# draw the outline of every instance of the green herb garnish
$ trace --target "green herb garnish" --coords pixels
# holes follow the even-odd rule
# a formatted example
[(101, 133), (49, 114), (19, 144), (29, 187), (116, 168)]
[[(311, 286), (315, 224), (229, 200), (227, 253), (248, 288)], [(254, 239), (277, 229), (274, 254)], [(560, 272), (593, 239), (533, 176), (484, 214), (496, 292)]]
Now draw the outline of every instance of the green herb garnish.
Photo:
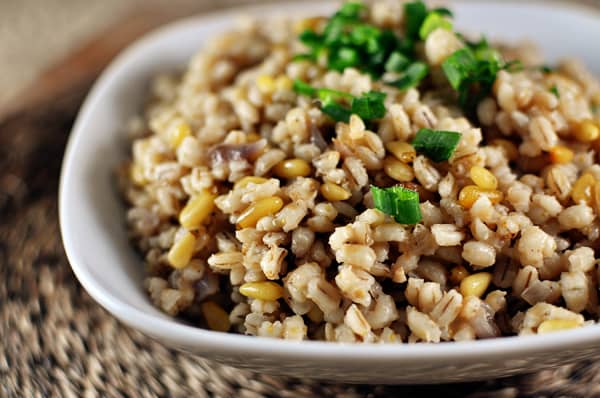
[(505, 63), (497, 50), (491, 48), (486, 40), (483, 39), (475, 43), (467, 43), (467, 46), (456, 51), (445, 60), (442, 64), (442, 68), (450, 84), (458, 93), (458, 99), (461, 106), (469, 112), (473, 113), (478, 102), (482, 99), (489, 93), (496, 78), (497, 72), (503, 69), (513, 69), (520, 66), (520, 62)]
[(556, 96), (558, 98), (560, 98), (560, 94), (558, 89), (556, 85), (554, 85), (549, 89), (549, 93), (550, 92)]
[(356, 114), (364, 120), (380, 119), (385, 116), (386, 110), (384, 103), (386, 96), (384, 92), (369, 91), (361, 96), (352, 98), (351, 109), (352, 113)]
[(466, 47), (455, 52), (442, 63), (442, 68), (451, 86), (456, 90), (460, 90), (463, 83), (469, 80), (470, 76), (477, 72), (477, 61), (473, 52)]
[(348, 122), (352, 114), (355, 114), (365, 121), (383, 118), (386, 112), (384, 101), (387, 95), (382, 92), (371, 91), (364, 93), (360, 96), (356, 97), (350, 94), (325, 88), (315, 88), (299, 80), (295, 80), (293, 87), (294, 91), (302, 95), (318, 98), (321, 102), (321, 111), (329, 116), (336, 121)]
[(432, 12), (438, 13), (438, 14), (450, 17), (453, 17), (453, 13), (447, 8), (443, 7), (440, 7), (433, 9)]
[(372, 193), (375, 208), (393, 217), (399, 224), (416, 224), (422, 219), (419, 203), (419, 196), (418, 192), (404, 188), (405, 187), (397, 186), (386, 188), (381, 188), (371, 185), (370, 189)]
[(333, 120), (338, 121), (342, 121), (348, 123), (350, 118), (353, 112), (343, 105), (333, 101), (324, 101), (321, 107), (321, 111), (332, 118)]
[(385, 72), (399, 72), (403, 71), (406, 67), (410, 65), (411, 61), (406, 55), (399, 51), (394, 51), (389, 57), (385, 64)]
[(299, 59), (315, 61), (319, 60), (321, 56), (325, 57), (327, 68), (340, 71), (348, 67), (353, 67), (376, 76), (381, 75), (384, 71), (384, 67), (390, 55), (399, 46), (399, 41), (392, 31), (380, 28), (363, 22), (361, 12), (366, 8), (364, 4), (356, 2), (350, 2), (343, 5), (328, 21), (321, 34), (310, 30), (300, 33), (299, 40), (308, 47), (309, 52), (294, 58)]
[(405, 28), (405, 32), (407, 37), (415, 39), (419, 38), (419, 32), (422, 25), (428, 13), (426, 5), (423, 1), (415, 1), (413, 2), (409, 2), (404, 5)]
[[(429, 72), (427, 64), (416, 59), (415, 45), (420, 41), (426, 40), (427, 36), (436, 29), (452, 30), (453, 26), (450, 20), (452, 13), (446, 8), (428, 9), (422, 0), (404, 3), (404, 16), (405, 28), (404, 37), (398, 37), (393, 31), (366, 23), (364, 19), (365, 5), (359, 2), (345, 3), (327, 22), (322, 32), (307, 30), (299, 36), (300, 41), (309, 49), (308, 53), (296, 55), (293, 59), (325, 62), (327, 68), (341, 72), (350, 67), (356, 68), (371, 75), (375, 79), (379, 78), (385, 73), (391, 73), (384, 83), (403, 90), (419, 85)], [(474, 113), (478, 102), (490, 93), (498, 71), (503, 69), (513, 72), (523, 68), (519, 61), (505, 62), (498, 50), (491, 47), (485, 38), (473, 43), (457, 33), (466, 46), (456, 51), (442, 63), (442, 68), (451, 86), (458, 92), (458, 102), (471, 117)], [(318, 98), (322, 101), (322, 110), (336, 120), (346, 120), (354, 111), (354, 97), (346, 98), (345, 102), (334, 98), (321, 99), (323, 93), (317, 89), (314, 93), (303, 93)], [(366, 119), (376, 119), (382, 112), (378, 106), (364, 105), (373, 103), (378, 104), (384, 101), (374, 100), (363, 96), (357, 99), (357, 109), (366, 113)]]
[(426, 129), (427, 128), (421, 128), (417, 133), (412, 143), (412, 144), (417, 152), (423, 154), (435, 162), (440, 162), (448, 160), (454, 152), (461, 138), (461, 134), (457, 132)]
[[(322, 32), (308, 30), (301, 33), (299, 39), (308, 49), (307, 53), (296, 55), (293, 60), (324, 61), (328, 69), (336, 70), (341, 72), (348, 67), (356, 68), (377, 78), (386, 72), (398, 73), (402, 76), (408, 75), (408, 82), (404, 83), (408, 87), (418, 84), (423, 77), (420, 73), (416, 73), (415, 67), (406, 72), (415, 62), (415, 54), (414, 47), (416, 42), (427, 35), (431, 31), (439, 27), (451, 29), (452, 25), (446, 18), (452, 15), (446, 8), (439, 8), (429, 11), (423, 1), (413, 1), (405, 5), (406, 33), (404, 37), (399, 37), (391, 30), (382, 28), (366, 23), (363, 17), (365, 5), (359, 2), (345, 3), (327, 22)], [(419, 72), (428, 71), (420, 67)]]
[(539, 70), (546, 74), (552, 73), (554, 70), (554, 68), (548, 65), (543, 65), (539, 67)]
[(430, 12), (425, 19), (422, 24), (419, 30), (419, 36), (421, 40), (425, 40), (430, 33), (439, 28), (448, 30), (452, 30), (452, 23), (446, 18), (441, 14), (437, 12)]
[(421, 81), (421, 80), (427, 76), (429, 70), (426, 64), (422, 62), (414, 62), (409, 66), (402, 72), (400, 74), (399, 78), (393, 81), (386, 82), (386, 84), (396, 87), (401, 90), (405, 90), (412, 87), (417, 86)]

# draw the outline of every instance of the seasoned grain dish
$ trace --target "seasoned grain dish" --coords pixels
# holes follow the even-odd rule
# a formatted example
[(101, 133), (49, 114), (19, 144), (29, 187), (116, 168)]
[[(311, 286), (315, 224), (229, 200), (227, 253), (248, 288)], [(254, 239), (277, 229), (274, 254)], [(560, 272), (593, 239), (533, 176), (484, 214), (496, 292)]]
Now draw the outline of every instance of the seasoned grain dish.
[(600, 126), (599, 122), (600, 84), (576, 59), (547, 66), (530, 43), (516, 46), (492, 45), (482, 37), (465, 37), (453, 28), (451, 11), (414, 2), (343, 3), (334, 15), (298, 20), (244, 21), (234, 30), (209, 40), (182, 73), (158, 75), (152, 82), (146, 106), (129, 124), (130, 159), (119, 171), (119, 184), (128, 207), (127, 222), (132, 242), (143, 257), (147, 275), (144, 284), (153, 303), (163, 311), (198, 326), (214, 330), (297, 340), (403, 343), (457, 341), (512, 335), (539, 334), (591, 325), (598, 318), (598, 255), (600, 232)]

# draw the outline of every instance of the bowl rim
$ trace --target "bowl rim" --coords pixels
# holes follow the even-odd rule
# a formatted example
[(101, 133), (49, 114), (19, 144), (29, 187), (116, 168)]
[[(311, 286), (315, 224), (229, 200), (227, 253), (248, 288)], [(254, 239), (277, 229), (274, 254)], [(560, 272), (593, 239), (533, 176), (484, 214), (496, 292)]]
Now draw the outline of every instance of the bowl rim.
[[(444, 342), (437, 344), (354, 344), (317, 341), (294, 341), (218, 332), (187, 325), (172, 319), (163, 318), (149, 314), (119, 299), (95, 280), (85, 265), (85, 261), (76, 246), (73, 226), (76, 222), (69, 211), (71, 200), (67, 194), (73, 178), (71, 171), (74, 167), (74, 152), (78, 142), (85, 138), (81, 127), (94, 117), (96, 99), (110, 84), (113, 75), (118, 75), (121, 70), (130, 68), (135, 55), (161, 37), (173, 31), (210, 20), (263, 12), (276, 13), (278, 8), (289, 7), (301, 7), (307, 5), (299, 1), (246, 6), (201, 14), (174, 21), (145, 34), (119, 53), (103, 71), (86, 97), (73, 126), (66, 148), (61, 171), (59, 187), (59, 213), (60, 229), (66, 254), (73, 271), (87, 292), (105, 309), (126, 324), (155, 338), (176, 341), (182, 345), (215, 350), (215, 345), (219, 345), (217, 351), (232, 355), (244, 354), (275, 358), (293, 356), (300, 359), (318, 359), (323, 361), (360, 360), (364, 362), (385, 360), (408, 361), (424, 359), (431, 360), (448, 360), (459, 357), (465, 359), (522, 356), (528, 352), (544, 350), (554, 351), (582, 345), (596, 344), (600, 346), (600, 325), (591, 325), (576, 329), (543, 335), (501, 337), (492, 339), (458, 342)], [(580, 4), (574, 5), (563, 1), (552, 1), (552, 6), (584, 13), (599, 10)], [(491, 4), (520, 5), (518, 0), (491, 2)], [(526, 4), (544, 7), (548, 7), (548, 3), (539, 0)], [(465, 0), (454, 1), (448, 3), (473, 3)], [(325, 3), (332, 5), (333, 1), (315, 3), (321, 7)]]

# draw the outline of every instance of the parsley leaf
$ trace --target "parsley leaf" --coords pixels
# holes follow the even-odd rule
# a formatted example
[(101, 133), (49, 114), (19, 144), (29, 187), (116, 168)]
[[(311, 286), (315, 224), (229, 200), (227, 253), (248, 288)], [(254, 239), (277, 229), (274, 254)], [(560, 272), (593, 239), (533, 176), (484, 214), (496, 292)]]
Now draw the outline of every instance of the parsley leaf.
[(558, 98), (560, 98), (560, 94), (558, 89), (556, 85), (554, 85), (549, 89), (549, 93), (550, 92), (556, 96)]

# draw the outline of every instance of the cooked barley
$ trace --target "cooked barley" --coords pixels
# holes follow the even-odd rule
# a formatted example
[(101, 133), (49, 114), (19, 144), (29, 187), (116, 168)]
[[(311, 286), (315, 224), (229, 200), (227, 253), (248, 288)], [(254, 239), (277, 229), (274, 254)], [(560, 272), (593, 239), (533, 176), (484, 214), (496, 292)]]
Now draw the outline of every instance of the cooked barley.
[[(209, 41), (182, 74), (161, 74), (149, 84), (149, 99), (143, 113), (133, 119), (129, 135), (131, 156), (119, 171), (119, 186), (129, 206), (125, 215), (130, 237), (143, 257), (148, 272), (144, 284), (152, 303), (168, 314), (209, 329), (295, 340), (322, 339), (327, 341), (384, 343), (458, 341), (514, 334), (540, 334), (579, 327), (598, 320), (598, 302), (600, 215), (600, 124), (591, 109), (600, 105), (600, 83), (578, 61), (564, 61), (551, 73), (541, 73), (529, 47), (501, 47), (495, 57), (520, 57), (526, 67), (520, 71), (500, 68), (490, 91), (481, 91), (481, 100), (465, 111), (441, 66), (455, 51), (469, 45), (453, 30), (438, 28), (429, 33), (410, 57), (425, 63), (430, 70), (426, 82), (403, 90), (383, 82), (403, 79), (403, 72), (367, 73), (358, 66), (331, 70), (324, 55), (315, 62), (291, 60), (302, 47), (297, 34), (307, 29), (322, 29), (327, 19), (318, 16), (297, 22), (283, 20), (270, 24), (250, 24)], [(375, 208), (371, 184), (383, 188), (397, 185), (418, 192), (421, 220), (409, 226)], [(420, 128), (460, 132), (458, 145), (447, 161), (432, 161), (432, 155), (410, 144)], [(407, 23), (402, 2), (367, 1), (362, 21), (401, 34)], [(359, 107), (373, 109), (338, 92), (358, 97), (369, 91), (385, 93), (384, 115), (376, 120), (360, 116)], [(338, 105), (356, 109), (336, 123), (328, 113)], [(297, 79), (319, 90), (314, 96), (296, 93)]]

